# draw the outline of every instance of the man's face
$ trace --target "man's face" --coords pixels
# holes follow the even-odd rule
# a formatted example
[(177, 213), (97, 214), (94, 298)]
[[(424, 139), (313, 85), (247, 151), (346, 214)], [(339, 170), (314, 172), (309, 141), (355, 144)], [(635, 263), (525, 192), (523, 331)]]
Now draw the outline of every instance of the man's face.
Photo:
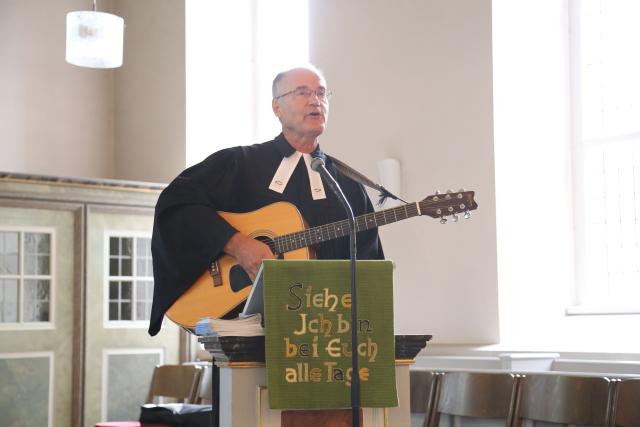
[(328, 101), (326, 97), (321, 95), (327, 92), (325, 81), (313, 71), (305, 69), (297, 69), (286, 74), (277, 85), (277, 92), (272, 104), (273, 110), (282, 124), (283, 131), (290, 136), (300, 138), (316, 138), (324, 131), (328, 114)]

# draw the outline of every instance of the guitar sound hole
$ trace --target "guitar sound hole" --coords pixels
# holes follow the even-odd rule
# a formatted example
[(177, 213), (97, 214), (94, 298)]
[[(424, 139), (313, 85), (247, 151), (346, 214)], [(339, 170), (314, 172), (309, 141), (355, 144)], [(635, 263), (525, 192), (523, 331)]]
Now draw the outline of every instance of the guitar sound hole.
[[(229, 273), (229, 280), (232, 291), (237, 292), (253, 284), (249, 276), (246, 272), (240, 265), (236, 264), (237, 265), (232, 266)], [(255, 239), (262, 242), (273, 248), (274, 246), (272, 239), (268, 237), (264, 236), (259, 236)], [(275, 256), (279, 259), (282, 259), (284, 255), (278, 254)]]
[[(257, 236), (255, 239), (261, 242), (267, 244), (274, 252), (275, 244), (273, 241), (270, 237), (262, 236)], [(284, 255), (279, 253), (275, 253), (276, 260), (277, 259), (284, 259)]]

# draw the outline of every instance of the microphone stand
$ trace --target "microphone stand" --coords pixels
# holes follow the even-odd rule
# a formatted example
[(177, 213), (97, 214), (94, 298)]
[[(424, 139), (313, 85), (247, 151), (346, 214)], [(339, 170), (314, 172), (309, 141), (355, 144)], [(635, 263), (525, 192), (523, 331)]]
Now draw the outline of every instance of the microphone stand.
[(351, 326), (352, 356), (351, 406), (352, 408), (352, 427), (360, 427), (360, 409), (361, 405), (360, 392), (360, 380), (359, 376), (357, 328), (357, 300), (356, 277), (356, 228), (355, 217), (352, 209), (340, 187), (332, 175), (326, 169), (324, 160), (319, 157), (315, 157), (311, 162), (311, 169), (320, 173), (340, 201), (348, 215), (350, 246), (350, 277), (351, 303), (351, 315), (352, 321)]

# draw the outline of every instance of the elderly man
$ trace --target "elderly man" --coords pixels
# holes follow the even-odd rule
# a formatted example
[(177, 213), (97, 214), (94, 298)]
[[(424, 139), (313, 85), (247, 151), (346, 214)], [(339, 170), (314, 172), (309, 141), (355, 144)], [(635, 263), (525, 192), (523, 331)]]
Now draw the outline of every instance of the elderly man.
[[(346, 215), (340, 202), (330, 190), (324, 187), (319, 175), (310, 169), (311, 155), (326, 158), (326, 166), (338, 182), (350, 203), (356, 216), (373, 210), (371, 203), (362, 186), (338, 173), (330, 158), (325, 156), (320, 149), (318, 139), (325, 129), (329, 106), (328, 102), (329, 94), (324, 77), (314, 67), (300, 67), (279, 73), (274, 80), (272, 107), (282, 126), (282, 133), (273, 140), (260, 144), (225, 149), (215, 153), (200, 163), (184, 171), (162, 192), (156, 207), (152, 244), (155, 286), (149, 333), (154, 336), (159, 330), (165, 312), (196, 280), (217, 259), (226, 254), (233, 256), (252, 279), (255, 275), (263, 259), (275, 257), (268, 246), (239, 232), (219, 215), (217, 211), (234, 212), (251, 212), (275, 202), (286, 201), (296, 206), (309, 226), (313, 227), (345, 219)], [(380, 259), (384, 257), (376, 228), (358, 233), (358, 259)], [(314, 249), (318, 259), (349, 259), (349, 238), (344, 237), (322, 242)]]

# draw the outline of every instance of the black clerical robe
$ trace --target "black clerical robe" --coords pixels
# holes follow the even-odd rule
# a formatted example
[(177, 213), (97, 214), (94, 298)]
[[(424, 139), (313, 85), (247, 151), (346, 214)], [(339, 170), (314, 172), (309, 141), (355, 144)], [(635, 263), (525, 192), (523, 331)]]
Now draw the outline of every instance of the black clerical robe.
[[(215, 153), (200, 163), (185, 170), (162, 192), (156, 205), (152, 241), (153, 268), (155, 285), (149, 330), (150, 335), (158, 334), (165, 311), (183, 294), (210, 265), (212, 261), (223, 255), (223, 248), (236, 231), (218, 215), (216, 211), (239, 212), (249, 212), (278, 201), (289, 201), (297, 207), (310, 227), (346, 219), (347, 215), (339, 201), (325, 184), (326, 199), (313, 200), (306, 165), (301, 157), (282, 195), (268, 187), (283, 158), (295, 152), (281, 133), (275, 140), (260, 144), (225, 149)], [(329, 157), (326, 161), (328, 169), (336, 179), (350, 203), (356, 216), (373, 211), (372, 204), (362, 186), (337, 172)], [(384, 259), (377, 228), (357, 233), (357, 259)], [(349, 240), (348, 236), (318, 244), (316, 253), (317, 259), (349, 259)]]

